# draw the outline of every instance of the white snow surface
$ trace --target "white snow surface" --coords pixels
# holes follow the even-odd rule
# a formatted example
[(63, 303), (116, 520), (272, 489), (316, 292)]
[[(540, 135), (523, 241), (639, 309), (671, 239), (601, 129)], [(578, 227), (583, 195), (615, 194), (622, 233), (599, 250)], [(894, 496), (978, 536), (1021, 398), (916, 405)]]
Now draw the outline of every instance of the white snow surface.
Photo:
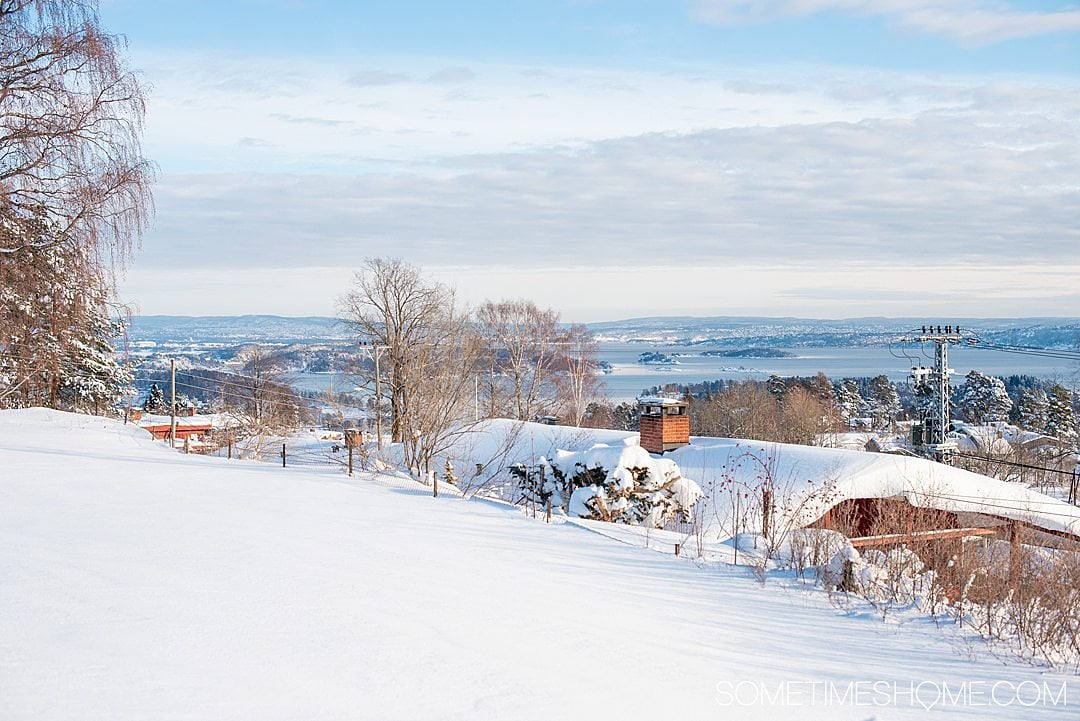
[[(771, 719), (1074, 718), (1080, 687), (1069, 686), (1068, 706), (937, 705), (929, 711), (903, 694), (895, 706), (809, 704), (723, 705), (723, 691), (740, 684), (830, 683), (950, 684), (1047, 683), (1057, 690), (1064, 679), (992, 657), (979, 645), (960, 647), (957, 631), (915, 616), (884, 623), (871, 613), (841, 613), (819, 592), (772, 580), (762, 587), (742, 568), (699, 564), (634, 545), (642, 530), (597, 523), (545, 523), (499, 503), (439, 496), (406, 481), (178, 454), (150, 440), (144, 430), (97, 418), (36, 409), (0, 412), (0, 719), (15, 720), (318, 719)], [(686, 473), (706, 454), (678, 459)]]

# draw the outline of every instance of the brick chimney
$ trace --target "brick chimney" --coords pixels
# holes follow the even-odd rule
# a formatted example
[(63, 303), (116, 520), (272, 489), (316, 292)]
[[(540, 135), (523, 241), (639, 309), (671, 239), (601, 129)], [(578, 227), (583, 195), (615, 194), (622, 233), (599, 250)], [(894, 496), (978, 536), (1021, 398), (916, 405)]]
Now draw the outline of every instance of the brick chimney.
[(687, 414), (688, 405), (685, 401), (663, 398), (643, 398), (638, 400), (639, 408), (639, 442), (642, 448), (651, 453), (660, 454), (689, 444), (689, 418)]

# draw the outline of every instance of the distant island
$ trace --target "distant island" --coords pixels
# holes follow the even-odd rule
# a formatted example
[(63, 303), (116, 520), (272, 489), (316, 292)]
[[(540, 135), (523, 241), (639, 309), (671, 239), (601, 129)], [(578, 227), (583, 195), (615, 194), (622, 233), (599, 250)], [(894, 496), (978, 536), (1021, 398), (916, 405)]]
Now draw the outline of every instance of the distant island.
[(645, 352), (640, 354), (637, 362), (640, 364), (653, 365), (676, 365), (680, 362), (664, 353), (656, 352)]
[(797, 354), (773, 348), (744, 348), (746, 349), (705, 351), (701, 353), (702, 356), (711, 357), (738, 358), (755, 358), (759, 359), (776, 358), (797, 358)]

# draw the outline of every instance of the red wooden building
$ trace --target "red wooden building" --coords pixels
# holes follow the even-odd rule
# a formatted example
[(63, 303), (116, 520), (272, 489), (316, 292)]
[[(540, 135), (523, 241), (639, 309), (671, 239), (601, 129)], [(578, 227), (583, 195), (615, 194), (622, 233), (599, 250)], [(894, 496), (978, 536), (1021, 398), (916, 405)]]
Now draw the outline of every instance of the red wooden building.
[[(176, 419), (176, 429), (175, 440), (183, 441), (187, 439), (196, 440), (203, 440), (211, 433), (213, 426), (213, 418), (209, 416), (201, 416), (196, 414), (194, 408), (184, 410)], [(168, 438), (171, 427), (171, 420), (170, 416), (154, 415), (146, 415), (135, 421), (138, 425), (148, 431), (156, 440), (164, 440)]]

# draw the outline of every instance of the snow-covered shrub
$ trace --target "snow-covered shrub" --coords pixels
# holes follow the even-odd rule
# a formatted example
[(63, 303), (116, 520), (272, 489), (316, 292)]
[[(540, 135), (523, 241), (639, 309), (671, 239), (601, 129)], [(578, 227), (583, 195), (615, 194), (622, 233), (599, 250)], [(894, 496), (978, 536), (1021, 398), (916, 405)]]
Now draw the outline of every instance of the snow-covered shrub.
[(632, 446), (613, 447), (595, 446), (588, 451), (580, 453), (561, 453), (547, 464), (550, 469), (550, 488), (540, 488), (540, 492), (550, 492), (567, 499), (567, 511), (571, 516), (660, 528), (674, 521), (689, 519), (693, 505), (703, 493), (695, 481), (683, 478), (677, 465), (669, 459), (655, 459), (640, 447)]
[(801, 576), (805, 569), (823, 566), (848, 544), (847, 538), (842, 534), (832, 530), (813, 528), (800, 528), (792, 531), (784, 537), (783, 541), (776, 549), (774, 560), (779, 567), (794, 570)]
[(906, 546), (898, 546), (886, 551), (871, 548), (861, 553), (846, 542), (818, 572), (820, 582), (829, 592), (840, 591), (854, 594), (866, 600), (884, 616), (895, 608), (912, 607), (934, 612), (941, 606), (942, 594), (935, 572), (927, 569), (918, 555)]

